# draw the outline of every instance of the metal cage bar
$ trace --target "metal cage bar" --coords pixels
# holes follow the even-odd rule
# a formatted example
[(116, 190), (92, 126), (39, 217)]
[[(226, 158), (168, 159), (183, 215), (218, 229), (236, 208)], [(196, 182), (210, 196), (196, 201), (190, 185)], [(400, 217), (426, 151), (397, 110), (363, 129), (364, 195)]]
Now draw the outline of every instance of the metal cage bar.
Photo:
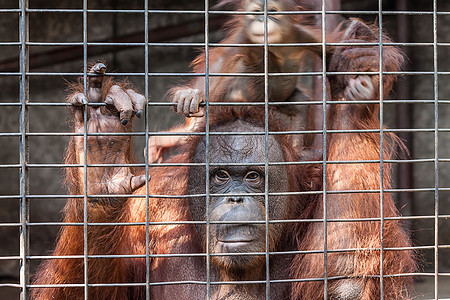
[[(149, 196), (149, 187), (148, 183), (149, 179), (149, 164), (148, 159), (145, 159), (146, 195), (146, 201), (145, 205), (146, 211), (145, 217), (146, 235), (145, 239), (146, 241), (146, 252), (145, 256), (146, 262), (146, 299), (150, 299), (150, 251), (149, 247), (150, 241), (149, 225), (150, 227)], [(144, 4), (145, 12), (145, 19), (144, 23), (145, 33), (145, 54), (145, 96), (146, 102), (148, 102), (149, 96), (149, 85), (148, 81), (149, 77), (149, 34), (148, 30), (149, 26), (149, 5), (148, 0), (145, 0)], [(146, 105), (145, 108), (145, 149), (148, 149), (149, 145), (148, 143), (149, 137), (149, 111), (150, 107)]]
[(209, 247), (210, 243), (210, 201), (211, 197), (210, 192), (210, 151), (209, 153), (210, 145), (210, 138), (209, 113), (210, 105), (209, 88), (210, 73), (209, 38), (209, 0), (205, 0), (204, 3), (205, 9), (204, 13), (205, 23), (205, 36), (204, 38), (205, 44), (204, 48), (205, 52), (205, 101), (206, 104), (205, 109), (205, 118), (206, 122), (205, 133), (205, 145), (206, 149), (205, 154), (205, 183), (206, 193), (205, 197), (206, 213), (206, 258), (206, 295), (209, 300), (211, 296), (211, 255)]
[[(87, 161), (87, 145), (88, 133), (87, 122), (88, 118), (87, 111), (87, 106), (85, 105), (83, 112), (83, 170), (84, 174), (83, 179), (84, 183), (83, 198), (83, 239), (84, 243), (83, 246), (84, 282), (84, 298), (88, 300), (89, 286), (88, 279), (89, 275), (88, 246), (88, 201), (87, 176), (88, 172)], [(83, 86), (84, 94), (87, 95), (88, 91), (87, 81), (88, 67), (88, 48), (87, 44), (88, 38), (87, 34), (88, 18), (87, 10), (88, 4), (88, 0), (83, 0)]]
[(21, 196), (20, 211), (21, 230), (20, 235), (20, 276), (21, 298), (27, 300), (28, 294), (27, 285), (29, 281), (29, 265), (26, 257), (29, 252), (29, 233), (27, 223), (29, 216), (29, 204), (27, 196), (29, 191), (29, 177), (27, 164), (29, 160), (29, 153), (28, 138), (25, 133), (29, 131), (28, 100), (29, 102), (29, 80), (26, 74), (29, 68), (28, 64), (29, 50), (26, 44), (29, 37), (29, 18), (26, 10), (28, 6), (28, 0), (20, 0), (20, 18), (19, 27), (21, 48), (20, 49), (20, 69), (21, 73), (20, 84), (20, 100), (21, 104), (20, 113), (20, 130), (21, 134), (20, 141), (20, 192)]
[(439, 299), (439, 256), (438, 258), (439, 250), (439, 195), (438, 191), (439, 183), (439, 151), (438, 146), (439, 142), (438, 127), (439, 126), (438, 121), (439, 112), (438, 107), (439, 103), (438, 80), (438, 75), (436, 74), (438, 67), (437, 38), (437, 0), (433, 0), (433, 67), (434, 73), (433, 77), (434, 81), (433, 87), (435, 104), (434, 105), (434, 124), (435, 128), (434, 139), (434, 156), (435, 181), (434, 179), (435, 187), (434, 198), (435, 204), (434, 211), (435, 215), (434, 230), (434, 242), (435, 246), (434, 253), (434, 295), (435, 299)]

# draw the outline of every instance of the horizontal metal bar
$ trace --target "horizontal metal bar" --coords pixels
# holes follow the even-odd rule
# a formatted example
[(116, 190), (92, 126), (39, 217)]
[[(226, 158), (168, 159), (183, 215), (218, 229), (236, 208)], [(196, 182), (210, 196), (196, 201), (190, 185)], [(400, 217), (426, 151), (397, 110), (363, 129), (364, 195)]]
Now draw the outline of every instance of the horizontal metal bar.
[[(87, 133), (87, 136), (144, 136), (147, 134), (151, 136), (205, 136), (206, 132), (151, 132), (142, 132), (136, 131), (134, 132), (91, 132)], [(27, 132), (27, 136), (41, 137), (48, 136), (85, 136), (81, 133), (67, 132)], [(299, 130), (297, 131), (268, 131), (268, 135), (282, 135), (305, 134), (322, 134), (325, 130)], [(382, 131), (379, 129), (358, 129), (338, 130), (326, 129), (325, 133), (378, 133)], [(220, 132), (216, 131), (208, 133), (211, 136), (222, 136), (229, 135), (233, 136), (260, 135), (265, 135), (265, 132)], [(431, 128), (412, 128), (398, 129), (392, 128), (394, 129), (383, 129), (383, 132), (394, 132), (392, 133), (401, 132), (435, 132), (435, 130)], [(18, 132), (5, 132), (0, 133), (0, 137), (5, 136), (3, 137), (18, 136), (22, 134)], [(450, 128), (440, 128), (437, 132), (450, 132)]]
[[(31, 255), (26, 257), (26, 259), (33, 260), (45, 260), (68, 259), (83, 259), (85, 255), (69, 255), (65, 256), (49, 255)], [(208, 254), (204, 253), (171, 253), (167, 254), (151, 254), (150, 258), (162, 258), (185, 257), (204, 257)], [(139, 254), (131, 255), (89, 255), (88, 258), (93, 259), (97, 259), (138, 258), (146, 258), (145, 254), (137, 255)], [(304, 251), (269, 252), (269, 255), (273, 256), (305, 254), (323, 254), (324, 250), (306, 250)], [(401, 251), (434, 250), (436, 246), (419, 246), (399, 248), (383, 248), (383, 251)], [(336, 253), (343, 253), (365, 251), (380, 251), (380, 248), (351, 248), (347, 249), (327, 249), (327, 252)], [(246, 252), (242, 253), (211, 253), (210, 256), (262, 256), (266, 254), (266, 252)], [(0, 258), (0, 260), (21, 260), (20, 256), (5, 256)], [(447, 249), (449, 245), (439, 246), (438, 249)]]
[[(186, 73), (181, 72), (164, 72), (166, 73), (158, 72), (149, 72), (147, 75), (151, 77), (203, 77), (207, 74), (201, 73), (194, 73), (190, 72)], [(215, 77), (264, 77), (265, 73), (233, 73), (209, 73), (208, 76)], [(26, 76), (83, 76), (83, 73), (73, 72), (28, 72)], [(432, 75), (435, 73), (431, 71), (405, 71), (389, 72), (385, 71), (382, 75)], [(297, 72), (293, 73), (269, 73), (268, 76), (311, 76), (313, 75), (318, 76), (324, 74), (321, 72)], [(379, 75), (379, 72), (359, 72), (356, 71), (352, 72), (325, 72), (326, 75)], [(139, 73), (111, 73), (104, 76), (114, 76), (137, 77), (143, 77), (147, 74), (137, 72)], [(441, 72), (437, 72), (438, 75), (450, 75), (450, 72)]]
[(19, 72), (0, 72), (0, 76), (21, 76), (21, 73)]
[(0, 283), (0, 288), (3, 287), (8, 287), (17, 288), (21, 288), (22, 286), (20, 284), (8, 283)]
[[(407, 47), (412, 46), (416, 46), (420, 47), (427, 46), (434, 46), (435, 44), (430, 42), (384, 42), (380, 43), (368, 42), (331, 42), (329, 43), (325, 43), (325, 46), (388, 46), (397, 46), (395, 47), (403, 46)], [(268, 46), (273, 47), (293, 47), (302, 46), (306, 47), (315, 46), (322, 46), (322, 43), (268, 43)], [(215, 43), (211, 43), (207, 46), (216, 47), (261, 47), (265, 44), (255, 44), (257, 43), (249, 44), (245, 44)], [(437, 46), (450, 46), (450, 43), (446, 42), (440, 42), (436, 44)], [(174, 46), (179, 45), (176, 43), (169, 43)], [(205, 44), (198, 43), (203, 46)], [(159, 45), (159, 42), (154, 44)]]
[[(205, 44), (201, 42), (150, 42), (146, 45), (154, 47), (205, 47)], [(100, 46), (139, 47), (143, 47), (147, 44), (143, 42), (87, 42), (87, 46), (91, 47)], [(84, 42), (52, 42), (30, 41), (25, 44), (29, 46), (38, 46), (42, 47), (59, 46), (83, 46)], [(429, 47), (434, 46), (434, 43), (428, 42), (382, 42), (381, 46), (424, 47)], [(263, 44), (259, 44), (251, 43), (253, 44), (231, 43), (209, 43), (208, 47), (224, 47), (228, 48), (233, 47), (257, 47), (263, 47)], [(269, 43), (268, 46), (273, 47), (301, 47), (322, 46), (322, 43)], [(333, 43), (325, 43), (326, 46), (379, 46), (381, 43), (361, 42), (356, 43), (335, 42)], [(20, 46), (22, 43), (15, 41), (11, 41), (0, 42), (0, 46)], [(446, 42), (435, 43), (439, 47), (446, 47), (450, 46), (450, 43)]]
[[(125, 194), (119, 194), (115, 195), (107, 194), (99, 194), (97, 195), (88, 195), (87, 198), (145, 198), (147, 195)], [(310, 191), (288, 192), (276, 192), (268, 193), (269, 196), (281, 196), (302, 195), (306, 195), (323, 194), (322, 189), (317, 191)], [(150, 194), (148, 198), (174, 199), (185, 198), (202, 197), (206, 197), (206, 194), (173, 195), (156, 195)], [(327, 190), (326, 194), (338, 194), (375, 193), (379, 194), (381, 190), (377, 189), (373, 189), (369, 190), (343, 190), (335, 191)], [(209, 194), (212, 197), (239, 196), (264, 196), (266, 193), (227, 193), (223, 194), (219, 193)], [(71, 195), (28, 195), (27, 198), (38, 198), (45, 199), (52, 196), (57, 197), (82, 198), (83, 195), (78, 195), (75, 194)], [(426, 191), (434, 191), (434, 188), (415, 188), (413, 189), (401, 190), (401, 192), (407, 191), (411, 192)], [(396, 192), (396, 189), (385, 189), (382, 191), (389, 193)], [(446, 188), (440, 188), (440, 190), (444, 190)]]
[[(46, 163), (29, 163), (25, 165), (30, 168), (68, 168), (83, 167), (82, 164), (47, 163)], [(393, 163), (397, 164), (410, 163), (430, 163), (436, 160), (431, 158), (429, 159), (421, 159), (383, 160), (383, 163)], [(149, 163), (149, 167), (158, 167), (181, 166), (205, 166), (205, 163)], [(269, 162), (268, 166), (291, 165), (323, 164), (321, 160), (310, 161), (285, 162)], [(87, 167), (145, 167), (146, 163), (138, 163), (130, 164), (87, 164)], [(327, 164), (350, 164), (373, 163), (378, 164), (382, 162), (379, 160), (362, 160), (340, 161), (330, 161), (326, 160)], [(266, 163), (210, 163), (209, 166), (264, 166)], [(20, 168), (22, 164), (0, 164), (0, 168)], [(437, 162), (450, 162), (450, 159), (440, 158)]]
[[(146, 76), (153, 77), (205, 77), (206, 73), (178, 72), (149, 72)], [(75, 76), (80, 77), (84, 75), (83, 73), (75, 72), (28, 72), (24, 74), (31, 77), (36, 76)], [(253, 73), (233, 73), (209, 73), (208, 76), (215, 77), (264, 77), (266, 74), (257, 72)], [(321, 76), (324, 72), (314, 72), (309, 72), (276, 73), (269, 73), (268, 77), (287, 76)], [(382, 73), (385, 75), (432, 75), (435, 73), (431, 71), (387, 71)], [(379, 75), (379, 72), (358, 71), (348, 72), (336, 72), (326, 71), (325, 75)], [(144, 77), (145, 77), (146, 73), (136, 72), (121, 73), (108, 73), (104, 76)], [(0, 75), (3, 76), (22, 75), (18, 72), (1, 72)], [(450, 72), (439, 71), (441, 72), (437, 72), (438, 75), (450, 75)]]
[[(402, 100), (396, 99), (386, 100), (383, 99), (383, 103), (394, 104), (423, 104), (421, 103), (429, 104), (433, 104), (436, 102), (433, 100), (420, 99)], [(293, 105), (322, 105), (324, 101), (320, 100), (310, 100), (306, 101), (280, 102), (268, 102), (268, 106)], [(254, 106), (263, 105), (263, 102), (210, 102), (209, 105), (212, 106)], [(65, 102), (30, 102), (25, 105), (30, 106), (55, 106), (68, 107), (73, 105)], [(362, 104), (379, 103), (379, 101), (368, 100), (366, 101), (326, 101), (326, 104)], [(165, 102), (149, 102), (146, 104), (150, 107), (159, 106), (166, 106), (170, 107), (175, 105), (173, 103)], [(0, 106), (19, 106), (22, 105), (18, 102), (1, 102)], [(450, 100), (439, 100), (438, 103), (441, 104), (450, 104)], [(106, 105), (103, 103), (91, 103), (90, 105)], [(389, 130), (393, 130), (391, 129), (386, 129), (382, 131)]]
[[(421, 188), (399, 189), (384, 189), (383, 191), (386, 193), (413, 192), (424, 192), (445, 191), (450, 191), (450, 188), (445, 187), (437, 188), (432, 187), (430, 188)], [(43, 195), (37, 195), (29, 194), (26, 198), (40, 200), (78, 198), (83, 198), (83, 195), (53, 195), (49, 194)], [(207, 194), (191, 195), (151, 195), (150, 193), (149, 198), (172, 199), (177, 199), (197, 197), (205, 197)], [(124, 195), (88, 195), (88, 198), (145, 198), (145, 195), (126, 194)], [(341, 194), (364, 193), (375, 193), (379, 194), (381, 190), (344, 190), (340, 191), (327, 191), (327, 194)], [(317, 194), (323, 194), (323, 191), (303, 191), (301, 192), (271, 193), (268, 195), (272, 196), (287, 196), (294, 195)], [(22, 197), (18, 195), (0, 195), (0, 199), (19, 199)], [(219, 193), (214, 196), (220, 195)], [(260, 195), (258, 194), (251, 194), (254, 195)], [(230, 193), (225, 195), (231, 195)]]
[[(149, 222), (149, 225), (155, 226), (164, 225), (196, 225), (194, 224), (204, 225), (208, 223), (205, 221), (162, 221), (158, 222)], [(351, 219), (327, 219), (326, 223), (343, 223), (366, 222), (379, 222), (382, 218), (353, 218)], [(269, 220), (268, 222), (272, 224), (297, 223), (323, 223), (324, 219), (291, 219), (289, 220)], [(408, 216), (386, 217), (383, 220), (397, 221), (414, 220), (434, 220), (436, 216), (423, 215), (425, 216)], [(88, 226), (145, 226), (146, 222), (112, 222), (110, 223), (87, 223)], [(30, 226), (83, 226), (84, 223), (49, 222), (30, 222), (25, 225)], [(210, 221), (210, 224), (265, 224), (265, 221), (245, 221)], [(0, 227), (18, 227), (22, 226), (22, 223), (0, 223)], [(450, 215), (439, 215), (438, 218), (444, 220), (450, 219)], [(448, 247), (449, 245), (440, 244), (443, 247)]]
[[(207, 253), (169, 253), (165, 254), (150, 254), (149, 257), (154, 258), (191, 257), (206, 257)], [(25, 257), (31, 260), (42, 260), (49, 259), (53, 260), (58, 259), (80, 259), (84, 258), (84, 255), (54, 256), (52, 255), (35, 255)], [(124, 254), (122, 255), (88, 255), (88, 259), (102, 259), (133, 258), (145, 258), (146, 254), (136, 254), (130, 255)], [(266, 254), (266, 252), (244, 252), (232, 253), (229, 252), (225, 253), (210, 253), (210, 256), (222, 257), (245, 256), (262, 256)], [(268, 254), (272, 256), (292, 255), (303, 254), (321, 254), (325, 251), (317, 249), (319, 250), (286, 251), (282, 252), (269, 252)], [(381, 248), (349, 248), (347, 249), (327, 249), (327, 252), (334, 253), (343, 253), (365, 251), (377, 252), (381, 251)], [(415, 247), (393, 248), (383, 248), (383, 251), (399, 251), (422, 250), (433, 250), (435, 246), (419, 246)]]
[(22, 258), (19, 256), (0, 256), (0, 260), (19, 260)]
[[(146, 283), (102, 283), (88, 284), (89, 287), (132, 287), (149, 285), (149, 286), (172, 285), (184, 285), (188, 284), (203, 285), (209, 284), (218, 285), (232, 285), (264, 284), (268, 282), (273, 283), (290, 283), (299, 282), (322, 281), (326, 278), (304, 278), (306, 279), (273, 279), (269, 280), (225, 281), (194, 281), (196, 280), (178, 281), (152, 282)], [(27, 285), (28, 288), (58, 288), (83, 287), (83, 284), (61, 284), (47, 285), (44, 284), (40, 285)], [(391, 274), (383, 275), (382, 278), (395, 277), (429, 276), (433, 276), (436, 274), (426, 273), (402, 273), (400, 274)], [(331, 276), (326, 279), (330, 280), (337, 280), (349, 278), (355, 278), (355, 276), (352, 277), (348, 276)], [(364, 275), (364, 278), (380, 278), (380, 275)], [(441, 276), (448, 276), (447, 273), (437, 273)]]
[[(340, 14), (344, 15), (348, 14), (377, 15), (381, 14), (384, 15), (428, 15), (432, 16), (435, 12), (431, 11), (402, 11), (394, 10), (386, 11), (354, 10), (325, 10), (325, 14)], [(49, 8), (43, 9), (29, 8), (24, 11), (31, 13), (83, 13), (84, 9), (59, 9)], [(100, 9), (87, 9), (87, 13), (116, 13), (139, 14), (145, 14), (145, 9), (114, 9), (110, 10)], [(206, 10), (147, 10), (148, 14), (197, 14), (204, 15)], [(218, 11), (212, 10), (207, 13), (213, 15), (263, 15), (265, 12), (239, 11)], [(267, 12), (267, 15), (282, 15), (286, 14), (291, 15), (314, 14), (319, 15), (323, 13), (321, 10), (306, 10), (304, 11), (287, 11)], [(20, 13), (22, 9), (11, 8), (9, 9), (0, 9), (0, 13)], [(444, 11), (437, 11), (436, 15), (449, 15), (450, 12)]]
[[(66, 287), (64, 288), (70, 287), (76, 288), (75, 287), (81, 288), (79, 287), (85, 287), (85, 284), (49, 284), (45, 285), (47, 284), (34, 285), (32, 284), (28, 285), (27, 283), (26, 287), (29, 288), (59, 288)], [(145, 283), (144, 284), (145, 286)]]
[[(149, 72), (146, 76), (153, 77), (205, 77), (205, 73), (179, 73), (169, 72), (163, 73)], [(75, 72), (28, 72), (24, 75), (32, 77), (35, 76), (75, 76), (80, 77), (84, 75), (83, 73)], [(214, 77), (264, 77), (265, 73), (210, 73), (209, 76)], [(283, 76), (318, 76), (323, 74), (323, 72), (299, 72), (297, 73), (270, 73), (268, 77)], [(434, 75), (435, 73), (431, 71), (400, 71), (396, 72), (383, 72), (384, 75)], [(379, 75), (379, 72), (358, 72), (325, 72), (326, 75)], [(146, 73), (134, 72), (132, 73), (114, 73), (106, 74), (110, 76), (139, 77), (145, 77)], [(0, 72), (0, 76), (19, 76), (22, 74), (18, 72)], [(450, 71), (447, 72), (441, 71), (436, 73), (439, 75), (450, 75)]]
[[(64, 137), (79, 136), (83, 136), (83, 134), (70, 132), (31, 132), (26, 134), (26, 136), (41, 137), (60, 136)], [(148, 136), (204, 136), (205, 132), (192, 132), (188, 133), (184, 132), (149, 132)], [(113, 133), (115, 132), (106, 132), (102, 133), (88, 133), (87, 136), (145, 136), (146, 132), (131, 132), (127, 133), (121, 132)], [(302, 131), (291, 131), (269, 132), (268, 135), (291, 135), (314, 134), (322, 134), (324, 130), (306, 130)], [(264, 135), (263, 133), (254, 132), (253, 134), (250, 132), (211, 132), (209, 136), (222, 136), (229, 135), (233, 136)], [(395, 133), (402, 132), (421, 133), (434, 132), (434, 130), (426, 128), (420, 128), (416, 129), (386, 129), (382, 131)], [(364, 129), (360, 130), (327, 130), (324, 132), (331, 133), (379, 133), (380, 129)], [(20, 133), (8, 132), (4, 133), (0, 133), (0, 137), (15, 137), (20, 135)], [(450, 132), (450, 128), (442, 128), (436, 132)]]
[(22, 44), (19, 42), (15, 42), (15, 41), (13, 42), (0, 42), (0, 46), (19, 46)]

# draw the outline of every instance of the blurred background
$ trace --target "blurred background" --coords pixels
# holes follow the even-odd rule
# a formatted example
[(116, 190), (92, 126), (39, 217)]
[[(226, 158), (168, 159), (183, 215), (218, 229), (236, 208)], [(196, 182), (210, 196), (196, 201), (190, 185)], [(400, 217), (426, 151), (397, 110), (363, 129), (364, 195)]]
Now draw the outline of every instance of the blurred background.
[[(434, 274), (435, 215), (439, 214), (438, 238), (439, 242), (439, 280), (440, 300), (450, 296), (450, 182), (450, 1), (437, 0), (437, 70), (434, 66), (433, 0), (383, 0), (383, 28), (397, 42), (413, 43), (402, 48), (409, 58), (405, 70), (416, 73), (403, 75), (390, 99), (403, 100), (384, 105), (384, 120), (387, 127), (393, 129), (415, 129), (398, 132), (409, 150), (411, 162), (396, 165), (395, 188), (403, 190), (393, 194), (399, 209), (404, 216), (421, 216), (405, 222), (415, 246), (425, 246), (417, 250), (422, 272)], [(19, 17), (18, 6), (17, 0), (1, 0), (0, 6), (0, 257), (17, 257), (19, 253), (19, 227), (2, 225), (19, 222), (20, 192), (19, 162), (20, 156), (19, 145), (21, 137), (10, 133), (19, 133), (20, 106), (8, 104), (20, 102), (19, 44)], [(69, 74), (56, 74), (83, 72), (83, 49), (79, 43), (83, 41), (83, 11), (72, 12), (48, 11), (38, 9), (82, 9), (82, 1), (54, 0), (29, 0), (29, 41), (49, 43), (78, 43), (78, 45), (30, 45), (29, 102), (34, 103), (64, 103), (67, 90), (67, 82), (73, 82), (78, 78)], [(30, 167), (29, 195), (43, 195), (30, 198), (30, 223), (59, 222), (65, 199), (48, 198), (44, 195), (64, 195), (63, 173), (60, 167)], [(144, 43), (144, 17), (142, 13), (108, 12), (88, 12), (87, 41), (105, 43), (119, 42)], [(204, 14), (155, 13), (149, 16), (149, 40), (154, 43), (174, 42), (187, 43), (204, 42)], [(143, 73), (145, 69), (144, 46), (91, 45), (88, 49), (88, 61), (106, 61), (108, 72), (129, 73)], [(149, 51), (149, 69), (151, 73), (190, 72), (189, 64), (200, 51), (198, 47), (150, 46)], [(70, 132), (67, 123), (67, 107), (32, 105), (29, 109), (29, 133)], [(30, 164), (57, 164), (62, 163), (67, 136), (31, 135), (29, 139)], [(342, 10), (345, 17), (358, 17), (370, 22), (378, 21), (378, 0), (327, 0), (328, 9)], [(53, 249), (59, 226), (30, 226), (30, 255), (47, 255)], [(0, 299), (18, 299), (20, 290), (12, 287), (1, 287), (1, 283), (19, 283), (19, 261), (15, 259), (0, 259)], [(183, 121), (170, 107), (150, 106), (150, 130), (155, 131), (165, 130)], [(150, 102), (164, 102), (167, 89), (184, 80), (179, 76), (149, 76)], [(89, 0), (87, 8), (95, 10), (144, 9), (143, 0)], [(204, 1), (152, 0), (149, 8), (156, 10), (204, 10)], [(416, 299), (434, 298), (434, 276), (416, 276)], [(210, 42), (218, 42), (223, 36), (221, 26), (228, 17), (222, 15), (210, 15)], [(144, 76), (122, 76), (131, 81), (140, 92), (144, 91)], [(144, 142), (142, 137), (137, 137), (136, 153), (141, 162)], [(438, 197), (439, 207), (435, 212), (435, 183), (437, 174), (439, 185)], [(34, 272), (39, 260), (32, 260), (30, 273)], [(144, 130), (143, 120), (137, 122), (137, 129)], [(433, 71), (438, 72), (436, 91)], [(439, 159), (437, 170), (434, 161), (436, 152)], [(435, 95), (439, 98), (436, 116)], [(436, 140), (435, 125), (439, 128)], [(305, 85), (311, 84), (312, 80), (306, 80)], [(317, 1), (318, 10), (322, 1)], [(406, 11), (410, 13), (388, 13)]]

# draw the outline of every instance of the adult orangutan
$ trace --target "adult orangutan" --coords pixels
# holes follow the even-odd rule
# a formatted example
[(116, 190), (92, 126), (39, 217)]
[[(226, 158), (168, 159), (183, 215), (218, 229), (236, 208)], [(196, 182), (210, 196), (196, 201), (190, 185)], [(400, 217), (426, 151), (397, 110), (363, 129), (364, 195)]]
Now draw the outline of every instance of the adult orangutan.
[[(169, 163), (195, 163), (190, 166), (161, 166), (150, 169), (149, 192), (151, 196), (147, 207), (145, 179), (141, 171), (125, 167), (88, 167), (87, 190), (89, 195), (106, 195), (110, 197), (89, 198), (87, 216), (89, 223), (117, 223), (113, 225), (90, 225), (87, 229), (87, 249), (89, 256), (87, 270), (89, 299), (145, 299), (147, 290), (151, 299), (204, 299), (208, 294), (207, 278), (216, 284), (209, 285), (209, 296), (213, 299), (264, 299), (268, 290), (270, 299), (323, 299), (325, 291), (323, 277), (327, 278), (327, 297), (334, 299), (376, 299), (380, 297), (380, 255), (383, 251), (383, 289), (385, 299), (407, 298), (412, 277), (400, 275), (415, 271), (415, 264), (410, 250), (380, 250), (382, 238), (384, 248), (409, 247), (409, 240), (397, 220), (384, 220), (384, 237), (380, 237), (380, 217), (398, 216), (390, 194), (383, 194), (384, 209), (381, 214), (380, 186), (389, 189), (390, 169), (386, 164), (381, 179), (379, 163), (359, 163), (358, 160), (380, 160), (380, 137), (378, 133), (364, 132), (327, 134), (327, 154), (326, 183), (327, 196), (326, 273), (324, 266), (324, 203), (321, 193), (307, 193), (323, 189), (321, 164), (285, 164), (302, 160), (289, 137), (279, 134), (267, 136), (267, 153), (269, 167), (265, 172), (264, 114), (259, 109), (229, 108), (210, 115), (210, 136), (192, 136), (180, 155), (172, 158)], [(87, 96), (76, 90), (68, 99), (74, 106), (74, 132), (82, 132), (84, 127), (82, 112), (87, 109), (86, 127), (89, 133), (132, 132), (132, 115), (144, 107), (140, 94), (115, 85), (99, 77), (89, 77)], [(44, 261), (35, 277), (32, 299), (82, 299), (84, 295), (84, 262), (82, 258), (55, 258)], [(122, 135), (90, 135), (87, 140), (87, 154), (84, 158), (82, 136), (73, 137), (67, 148), (67, 164), (81, 164), (86, 159), (88, 164), (134, 163), (131, 137)], [(356, 104), (347, 101), (332, 105), (328, 124), (331, 129), (351, 129), (356, 130), (380, 128), (376, 105)], [(83, 227), (68, 225), (61, 230), (54, 256), (83, 255)], [(370, 92), (377, 93), (371, 86), (353, 87), (365, 77), (334, 82), (335, 99), (361, 99)], [(67, 181), (71, 194), (84, 194), (84, 168), (68, 168)], [(64, 222), (83, 222), (83, 199), (78, 198), (69, 200), (64, 211)], [(277, 132), (285, 130), (269, 117), (269, 131)], [(144, 197), (125, 199), (114, 195), (130, 193)], [(81, 106), (86, 102), (106, 102), (106, 106)], [(392, 148), (384, 146), (384, 160), (392, 156)], [(96, 64), (90, 72), (104, 73), (103, 65)], [(206, 177), (209, 183), (210, 202), (206, 202)], [(344, 57), (335, 61), (344, 62), (346, 48), (335, 52)], [(205, 132), (205, 122), (196, 127), (195, 132)], [(150, 224), (147, 232), (145, 224), (147, 208)], [(150, 255), (147, 270), (145, 255), (147, 246)], [(334, 164), (335, 161), (356, 161), (349, 164)], [(365, 190), (359, 193), (346, 193), (347, 190)], [(145, 288), (147, 272), (150, 284), (149, 289)], [(272, 281), (267, 289), (265, 284), (266, 278)], [(204, 167), (207, 152), (209, 168)], [(210, 252), (210, 265), (204, 254)], [(385, 136), (385, 146), (392, 138)], [(251, 136), (239, 132), (255, 132)], [(269, 193), (265, 199), (266, 183)], [(94, 255), (113, 255), (99, 258)], [(270, 222), (266, 228), (266, 216)]]

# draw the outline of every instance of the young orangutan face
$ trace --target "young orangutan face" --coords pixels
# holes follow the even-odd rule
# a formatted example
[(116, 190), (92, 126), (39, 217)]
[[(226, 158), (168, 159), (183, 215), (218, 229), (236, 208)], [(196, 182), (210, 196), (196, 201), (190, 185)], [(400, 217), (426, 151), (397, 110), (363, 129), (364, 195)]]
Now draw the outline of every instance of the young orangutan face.
[[(292, 25), (292, 17), (289, 15), (268, 15), (267, 22), (267, 33), (268, 43), (278, 43), (287, 42), (294, 33), (294, 28)], [(251, 42), (260, 44), (264, 43), (264, 34), (265, 28), (264, 15), (247, 15), (245, 21), (245, 28), (247, 28), (246, 33)], [(272, 0), (267, 1), (267, 12), (292, 11), (293, 9), (287, 6), (286, 1)], [(248, 0), (244, 2), (244, 11), (255, 12), (264, 12), (264, 1), (260, 0)]]

